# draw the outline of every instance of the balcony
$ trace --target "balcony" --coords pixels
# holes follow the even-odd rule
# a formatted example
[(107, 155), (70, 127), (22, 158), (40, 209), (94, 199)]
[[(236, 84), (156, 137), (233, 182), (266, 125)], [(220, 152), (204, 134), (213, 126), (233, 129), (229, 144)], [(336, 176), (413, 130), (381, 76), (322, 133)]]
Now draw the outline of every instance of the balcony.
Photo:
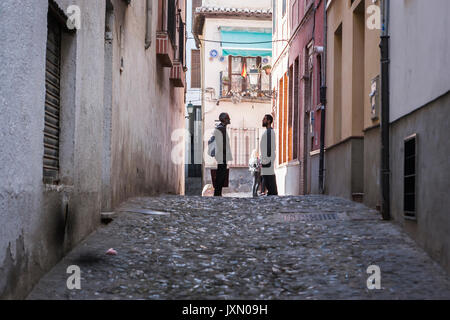
[(170, 74), (170, 80), (174, 87), (185, 87), (185, 72), (184, 67), (181, 61), (175, 60), (172, 67)]
[(224, 101), (228, 101), (228, 100), (239, 103), (243, 101), (246, 102), (259, 102), (257, 101), (264, 102), (269, 101), (272, 97), (272, 92), (269, 88), (268, 82), (263, 85), (261, 84), (260, 75), (259, 73), (249, 73), (249, 79), (245, 79), (239, 76), (233, 76), (232, 81), (226, 76), (225, 77), (221, 72), (220, 77), (220, 99)]
[(161, 31), (157, 33), (156, 38), (156, 47), (157, 59), (160, 64), (164, 67), (168, 67), (172, 68), (174, 59), (175, 51), (173, 47), (172, 42), (169, 37), (169, 33), (166, 31)]

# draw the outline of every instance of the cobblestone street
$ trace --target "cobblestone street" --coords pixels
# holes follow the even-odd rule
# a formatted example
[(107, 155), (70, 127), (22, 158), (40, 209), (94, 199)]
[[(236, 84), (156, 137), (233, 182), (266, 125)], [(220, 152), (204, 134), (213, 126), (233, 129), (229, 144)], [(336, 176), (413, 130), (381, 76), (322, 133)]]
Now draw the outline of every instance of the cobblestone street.
[[(40, 281), (27, 299), (450, 299), (450, 279), (441, 268), (433, 261), (394, 223), (380, 220), (378, 213), (360, 204), (338, 198), (322, 196), (245, 198), (214, 198), (164, 196), (134, 199), (121, 206), (114, 221), (101, 227), (67, 256)], [(81, 290), (68, 290), (65, 284), (69, 275), (66, 271), (69, 265), (78, 265), (81, 269)], [(369, 275), (366, 271), (369, 265), (378, 265), (381, 270), (381, 290), (368, 290), (366, 282)], [(118, 251), (116, 256), (110, 256), (105, 254), (110, 247)]]

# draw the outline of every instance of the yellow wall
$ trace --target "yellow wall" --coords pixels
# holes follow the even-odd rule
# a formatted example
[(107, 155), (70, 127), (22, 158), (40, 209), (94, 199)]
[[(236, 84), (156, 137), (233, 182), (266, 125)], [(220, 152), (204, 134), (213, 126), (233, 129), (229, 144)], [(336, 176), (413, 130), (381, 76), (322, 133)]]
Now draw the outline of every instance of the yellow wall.
[[(364, 7), (358, 7), (364, 0), (355, 1), (350, 7), (351, 0), (336, 0), (331, 2), (327, 12), (328, 19), (327, 60), (327, 75), (328, 99), (326, 123), (326, 147), (331, 146), (351, 136), (363, 136), (363, 129), (376, 125), (379, 121), (372, 121), (370, 117), (370, 102), (369, 95), (371, 91), (371, 80), (380, 73), (380, 52), (379, 48), (380, 36), (380, 30), (371, 30), (367, 27), (366, 22), (368, 17), (367, 10), (368, 6), (373, 5), (371, 1), (365, 0)], [(341, 68), (336, 68), (335, 53), (335, 32), (342, 25), (342, 37)], [(339, 79), (341, 79), (341, 95), (338, 94), (339, 86)], [(356, 18), (358, 13), (362, 15), (360, 19)], [(358, 25), (364, 30), (362, 34), (362, 29), (358, 29)], [(364, 37), (364, 44), (361, 42)], [(364, 69), (363, 73), (359, 72)]]

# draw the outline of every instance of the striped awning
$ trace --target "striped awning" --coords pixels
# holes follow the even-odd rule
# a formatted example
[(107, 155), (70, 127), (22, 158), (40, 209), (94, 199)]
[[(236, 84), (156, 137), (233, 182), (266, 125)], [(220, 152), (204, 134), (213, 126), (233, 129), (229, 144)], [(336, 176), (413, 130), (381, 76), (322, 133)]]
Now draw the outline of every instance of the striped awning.
[(272, 32), (260, 32), (240, 30), (221, 29), (221, 36), (223, 56), (230, 56), (228, 55), (236, 56), (251, 57), (262, 56), (260, 57), (268, 56), (272, 56)]

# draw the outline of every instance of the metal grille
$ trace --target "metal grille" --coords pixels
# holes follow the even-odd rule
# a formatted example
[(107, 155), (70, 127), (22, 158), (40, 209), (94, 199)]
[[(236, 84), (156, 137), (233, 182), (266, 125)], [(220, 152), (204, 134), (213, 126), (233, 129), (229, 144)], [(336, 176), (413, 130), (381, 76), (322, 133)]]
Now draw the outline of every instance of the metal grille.
[(173, 45), (177, 44), (176, 43), (176, 37), (175, 39), (176, 33), (176, 11), (175, 0), (168, 0), (167, 17), (167, 31), (170, 39)]
[(342, 219), (337, 213), (313, 213), (303, 214), (289, 213), (285, 213), (277, 216), (277, 219), (279, 219), (285, 222), (305, 221), (306, 222), (327, 221), (334, 221)]
[(185, 26), (180, 15), (179, 37), (179, 47), (178, 45), (179, 60), (182, 66), (184, 66), (184, 54), (185, 56), (184, 50), (185, 32)]
[(230, 142), (231, 151), (233, 156), (233, 160), (230, 164), (231, 167), (247, 167), (249, 163), (251, 152), (255, 149), (259, 150), (259, 145), (260, 137), (262, 133), (259, 128), (229, 128), (228, 131)]
[(58, 180), (59, 166), (59, 147), (60, 125), (60, 80), (61, 58), (61, 29), (58, 23), (49, 15), (48, 22), (48, 31), (46, 55), (46, 71), (45, 82), (46, 86), (45, 105), (44, 149), (43, 167), (44, 181), (54, 183)]

